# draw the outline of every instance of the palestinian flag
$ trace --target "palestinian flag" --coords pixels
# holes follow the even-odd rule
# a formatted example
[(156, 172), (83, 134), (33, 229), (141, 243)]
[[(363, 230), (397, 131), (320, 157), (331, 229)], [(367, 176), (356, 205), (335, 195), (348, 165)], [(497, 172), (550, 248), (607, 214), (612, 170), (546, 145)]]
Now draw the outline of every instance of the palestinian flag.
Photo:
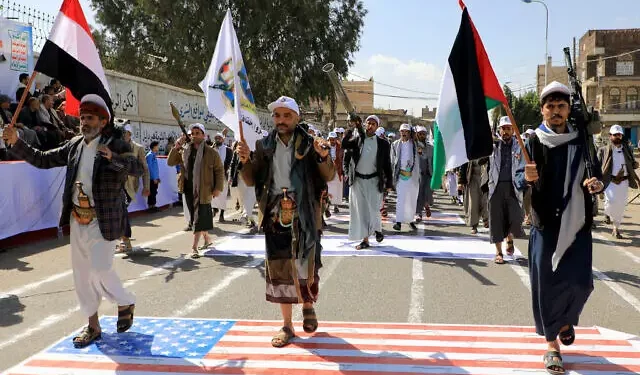
[(78, 0), (64, 0), (49, 36), (36, 63), (35, 70), (48, 76), (59, 79), (62, 85), (66, 87), (66, 113), (75, 116), (79, 116), (79, 104), (78, 100), (87, 94), (96, 94), (103, 98), (110, 109), (113, 119), (112, 103), (108, 84), (97, 49), (92, 36), (90, 29)]
[(434, 146), (433, 173), (431, 183), (433, 189), (440, 189), (442, 177), (446, 171), (457, 167), (471, 160), (491, 155), (493, 148), (493, 139), (487, 111), (501, 104), (507, 105), (507, 101), (495, 75), (479, 35), (468, 13), (466, 6), (461, 0), (462, 17), (458, 33), (448, 59), (442, 82), (434, 127)]

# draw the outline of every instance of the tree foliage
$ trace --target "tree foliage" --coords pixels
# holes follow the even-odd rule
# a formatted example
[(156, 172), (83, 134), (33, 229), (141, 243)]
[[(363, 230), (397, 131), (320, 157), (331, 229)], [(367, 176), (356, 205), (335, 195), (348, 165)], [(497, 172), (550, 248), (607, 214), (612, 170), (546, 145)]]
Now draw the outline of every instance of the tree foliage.
[[(539, 99), (535, 91), (529, 91), (519, 96), (515, 96), (512, 90), (506, 85), (504, 85), (503, 90), (508, 103), (512, 111), (514, 118), (519, 129), (522, 132), (530, 127), (535, 128), (541, 123), (542, 119), (540, 108)], [(499, 122), (500, 117), (506, 116), (506, 111), (501, 106), (495, 108), (492, 113), (491, 117), (494, 128), (496, 128)]]
[(352, 56), (359, 48), (359, 41), (367, 11), (360, 0), (236, 0), (231, 2), (224, 0), (91, 0), (97, 14), (97, 20), (104, 28), (96, 37), (104, 65), (110, 69), (199, 91), (197, 84), (204, 78), (214, 51), (220, 27), (229, 3), (246, 67), (257, 104), (263, 106), (281, 95), (289, 95), (304, 103), (314, 99), (326, 99), (333, 90), (321, 68), (326, 62), (333, 62), (338, 76), (344, 76), (353, 63)]

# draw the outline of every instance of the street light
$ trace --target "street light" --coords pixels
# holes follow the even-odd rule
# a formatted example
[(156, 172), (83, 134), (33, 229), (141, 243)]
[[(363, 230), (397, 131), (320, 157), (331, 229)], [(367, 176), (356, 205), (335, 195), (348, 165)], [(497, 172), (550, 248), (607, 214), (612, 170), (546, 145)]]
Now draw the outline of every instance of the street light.
[(546, 18), (545, 39), (545, 59), (544, 63), (545, 67), (545, 87), (547, 84), (548, 74), (548, 22), (549, 18), (548, 13), (548, 8), (544, 1), (540, 0), (521, 0), (525, 3), (538, 3), (542, 4), (545, 8), (546, 12)]

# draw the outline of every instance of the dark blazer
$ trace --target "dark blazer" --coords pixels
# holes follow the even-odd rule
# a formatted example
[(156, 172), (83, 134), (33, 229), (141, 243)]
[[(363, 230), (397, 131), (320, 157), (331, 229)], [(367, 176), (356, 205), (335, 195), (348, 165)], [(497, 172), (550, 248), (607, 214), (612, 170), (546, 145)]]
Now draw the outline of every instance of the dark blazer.
[[(376, 170), (379, 175), (378, 186), (380, 192), (393, 188), (393, 177), (391, 165), (390, 146), (389, 142), (376, 136), (377, 142)], [(357, 137), (354, 133), (353, 128), (347, 130), (342, 141), (342, 148), (348, 151), (350, 156), (354, 162), (356, 167), (360, 158), (364, 140), (366, 136), (363, 128), (359, 126)], [(349, 180), (349, 184), (352, 185), (355, 178), (355, 167), (349, 168), (345, 166), (345, 170), (348, 174)]]
[[(143, 172), (142, 164), (132, 152), (130, 146), (121, 139), (112, 139), (108, 147), (113, 152), (111, 162), (99, 155), (95, 159), (93, 173), (93, 189), (92, 193), (95, 204), (97, 218), (101, 232), (105, 240), (111, 241), (121, 238), (124, 234), (126, 214), (124, 187), (128, 175), (140, 177)], [(20, 139), (9, 151), (39, 169), (46, 169), (67, 166), (63, 196), (63, 207), (59, 226), (64, 226), (69, 224), (73, 204), (72, 197), (82, 149), (79, 144), (84, 140), (83, 136), (77, 136), (62, 146), (45, 152), (35, 149)], [(107, 140), (103, 138), (98, 141), (102, 144)]]

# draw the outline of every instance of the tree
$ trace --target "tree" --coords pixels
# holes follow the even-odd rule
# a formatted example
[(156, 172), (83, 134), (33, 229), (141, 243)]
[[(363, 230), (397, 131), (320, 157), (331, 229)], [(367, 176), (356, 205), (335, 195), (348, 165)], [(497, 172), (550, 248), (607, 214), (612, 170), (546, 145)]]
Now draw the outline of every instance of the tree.
[[(337, 76), (345, 76), (353, 62), (352, 56), (358, 49), (366, 11), (361, 0), (272, 0), (235, 0), (231, 6), (235, 27), (256, 102), (263, 106), (281, 95), (288, 95), (307, 105), (309, 100), (326, 99), (333, 90), (321, 67), (328, 62), (334, 63)], [(199, 90), (197, 85), (205, 75), (215, 48), (220, 26), (229, 2), (224, 0), (91, 0), (99, 22), (105, 29), (100, 35), (100, 49), (107, 68), (183, 87)]]
[[(538, 97), (535, 91), (529, 91), (524, 94), (516, 97), (506, 84), (503, 89), (508, 103), (512, 111), (516, 123), (521, 132), (525, 130), (525, 125), (531, 126), (535, 128), (542, 120), (539, 101)], [(491, 115), (491, 120), (494, 128), (497, 128), (500, 117), (505, 116), (507, 112), (500, 106), (494, 109)]]

